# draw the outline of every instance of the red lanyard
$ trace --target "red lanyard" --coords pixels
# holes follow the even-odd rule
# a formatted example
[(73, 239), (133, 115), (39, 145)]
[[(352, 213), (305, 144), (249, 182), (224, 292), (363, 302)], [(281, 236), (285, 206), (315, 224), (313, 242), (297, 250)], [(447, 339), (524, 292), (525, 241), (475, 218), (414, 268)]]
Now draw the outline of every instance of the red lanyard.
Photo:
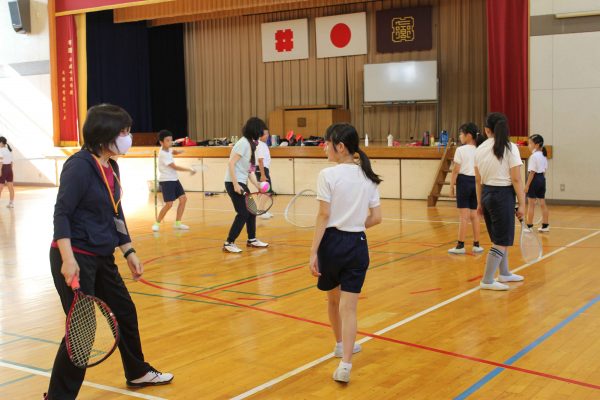
[(109, 166), (113, 175), (117, 182), (121, 191), (121, 195), (118, 201), (115, 202), (114, 196), (107, 179), (104, 169), (99, 161), (96, 157), (93, 157), (96, 162), (97, 163), (108, 191), (114, 211), (116, 216), (118, 216), (118, 207), (122, 197), (122, 189), (120, 181), (117, 176), (114, 172), (109, 161)]

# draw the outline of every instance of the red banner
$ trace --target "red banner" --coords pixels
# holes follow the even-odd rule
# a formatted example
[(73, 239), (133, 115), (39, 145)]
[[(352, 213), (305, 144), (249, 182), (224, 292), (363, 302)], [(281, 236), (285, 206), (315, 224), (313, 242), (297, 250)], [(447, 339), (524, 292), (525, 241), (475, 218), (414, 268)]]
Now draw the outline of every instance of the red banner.
[(55, 7), (55, 14), (68, 14), (81, 13), (91, 11), (97, 11), (103, 9), (110, 9), (123, 7), (157, 3), (164, 1), (172, 1), (170, 0), (96, 0), (56, 0)]
[(60, 129), (60, 142), (78, 142), (78, 103), (77, 80), (77, 35), (74, 15), (56, 17), (57, 59), (57, 76)]

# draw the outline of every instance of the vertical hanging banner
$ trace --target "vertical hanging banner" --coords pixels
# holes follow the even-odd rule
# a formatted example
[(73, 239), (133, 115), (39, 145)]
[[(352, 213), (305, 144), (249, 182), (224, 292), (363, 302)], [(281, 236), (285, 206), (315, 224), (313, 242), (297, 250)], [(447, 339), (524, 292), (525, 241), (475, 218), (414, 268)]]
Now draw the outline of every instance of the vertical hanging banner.
[(377, 52), (382, 53), (428, 50), (432, 49), (432, 7), (416, 7), (414, 8), (403, 8), (377, 11), (376, 16), (376, 20)]
[(61, 145), (78, 145), (78, 107), (77, 84), (77, 56), (76, 51), (77, 47), (75, 19), (72, 15), (56, 17), (57, 59), (57, 73), (60, 139)]
[(367, 39), (366, 16), (365, 12), (360, 13), (346, 14), (327, 17), (316, 18), (316, 34), (317, 58), (322, 58), (344, 56), (367, 54)]
[(306, 59), (309, 57), (308, 42), (308, 19), (293, 20), (265, 23), (261, 25), (262, 46), (263, 62), (281, 61), (299, 59)]

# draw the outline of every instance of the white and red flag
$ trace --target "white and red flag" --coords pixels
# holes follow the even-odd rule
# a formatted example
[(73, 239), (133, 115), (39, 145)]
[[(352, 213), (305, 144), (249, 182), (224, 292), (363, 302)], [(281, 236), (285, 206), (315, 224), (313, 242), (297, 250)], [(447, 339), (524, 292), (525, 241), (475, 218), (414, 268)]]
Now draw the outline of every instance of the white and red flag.
[(367, 38), (366, 15), (365, 11), (360, 13), (346, 14), (333, 16), (316, 18), (316, 32), (317, 58), (322, 58), (355, 55), (367, 54)]
[(283, 21), (268, 23), (263, 23), (261, 27), (263, 62), (279, 61), (299, 59), (305, 59), (309, 57), (308, 38), (308, 19), (298, 19), (296, 20)]

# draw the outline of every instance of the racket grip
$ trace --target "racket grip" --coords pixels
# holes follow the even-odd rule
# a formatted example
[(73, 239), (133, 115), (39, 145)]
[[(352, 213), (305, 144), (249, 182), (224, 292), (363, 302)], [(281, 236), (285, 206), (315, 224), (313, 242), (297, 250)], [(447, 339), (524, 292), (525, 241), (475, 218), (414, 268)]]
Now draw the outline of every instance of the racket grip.
[(80, 285), (78, 276), (76, 274), (72, 279), (70, 285), (73, 290), (77, 290), (80, 289)]

